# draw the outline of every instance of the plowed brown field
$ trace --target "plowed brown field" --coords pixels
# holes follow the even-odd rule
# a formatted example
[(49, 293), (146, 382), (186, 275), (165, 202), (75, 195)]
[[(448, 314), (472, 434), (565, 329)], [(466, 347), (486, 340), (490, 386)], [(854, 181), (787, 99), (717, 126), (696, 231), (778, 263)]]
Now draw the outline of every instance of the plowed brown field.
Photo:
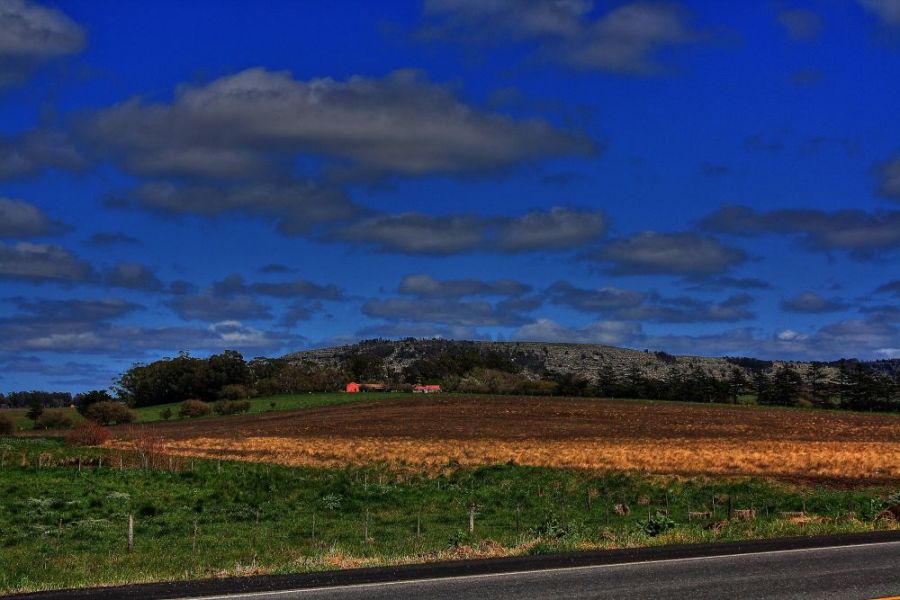
[(307, 410), (267, 413), (228, 418), (168, 423), (151, 426), (169, 452), (184, 455), (270, 462), (288, 465), (331, 466), (382, 461), (433, 471), (449, 464), (476, 465), (514, 461), (519, 464), (581, 468), (631, 470), (663, 474), (710, 474), (761, 475), (788, 478), (891, 482), (900, 481), (900, 417), (881, 415), (655, 402), (520, 397), (434, 396)]

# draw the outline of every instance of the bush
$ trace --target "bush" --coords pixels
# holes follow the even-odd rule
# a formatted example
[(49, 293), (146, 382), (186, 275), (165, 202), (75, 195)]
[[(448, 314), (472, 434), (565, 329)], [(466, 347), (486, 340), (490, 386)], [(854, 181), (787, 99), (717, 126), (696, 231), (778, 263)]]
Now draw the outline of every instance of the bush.
[(29, 408), (26, 414), (26, 418), (33, 421), (36, 423), (41, 416), (44, 412), (44, 405), (37, 401), (34, 401), (29, 404)]
[(188, 399), (180, 403), (178, 414), (180, 417), (195, 418), (209, 415), (212, 411), (210, 405), (200, 400), (194, 399)]
[(251, 392), (246, 386), (238, 384), (231, 384), (223, 387), (219, 392), (219, 397), (223, 400), (229, 400), (233, 401), (246, 399), (251, 396)]
[(160, 417), (165, 420), (170, 420), (173, 415), (171, 408), (166, 407), (168, 408), (166, 408), (160, 412)]
[(111, 439), (111, 435), (107, 429), (102, 425), (94, 420), (86, 419), (77, 425), (67, 436), (67, 440), (74, 445), (87, 446), (99, 446)]
[(63, 410), (47, 410), (42, 413), (40, 417), (35, 421), (35, 429), (67, 429), (73, 427), (73, 419)]
[(664, 514), (657, 512), (654, 516), (648, 519), (643, 528), (646, 534), (652, 537), (662, 534), (674, 528), (675, 524), (669, 517)]
[(122, 424), (131, 423), (136, 420), (137, 415), (125, 405), (119, 402), (102, 400), (89, 404), (84, 412), (84, 416), (88, 419), (95, 421), (103, 425)]
[(78, 411), (82, 414), (85, 414), (89, 407), (95, 403), (104, 402), (113, 402), (114, 398), (105, 390), (93, 390), (86, 392), (77, 394), (74, 398), (74, 402)]
[(9, 435), (13, 434), (16, 428), (14, 423), (12, 419), (5, 415), (0, 415), (0, 435)]
[(213, 409), (218, 415), (230, 415), (249, 411), (251, 404), (249, 400), (235, 401), (220, 400), (215, 403)]

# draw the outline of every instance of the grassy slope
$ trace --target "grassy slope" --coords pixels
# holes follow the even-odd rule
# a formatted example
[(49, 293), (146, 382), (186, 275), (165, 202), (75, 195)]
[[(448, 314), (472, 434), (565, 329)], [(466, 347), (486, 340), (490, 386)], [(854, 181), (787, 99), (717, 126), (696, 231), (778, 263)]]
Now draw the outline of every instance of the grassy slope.
[[(307, 469), (199, 460), (183, 463), (184, 471), (117, 469), (115, 456), (106, 456), (102, 468), (61, 467), (58, 460), (77, 455), (97, 458), (102, 450), (71, 448), (56, 440), (0, 439), (0, 593), (76, 586), (270, 572), (286, 572), (471, 556), (480, 546), (486, 555), (687, 542), (876, 529), (891, 526), (888, 522), (874, 519), (890, 489), (835, 490), (789, 486), (760, 480), (651, 478), (643, 476), (504, 466), (460, 470), (435, 478), (401, 476), (376, 466), (364, 469)], [(653, 538), (643, 531), (647, 516), (668, 505), (675, 529)], [(752, 522), (726, 521), (729, 497), (733, 508), (756, 508), (760, 517)], [(134, 554), (124, 552), (127, 515), (136, 518)], [(778, 512), (804, 509), (813, 517), (799, 524), (779, 517)], [(688, 522), (687, 510), (711, 510), (714, 497), (717, 506), (714, 518)], [(467, 535), (468, 507), (473, 501), (477, 507), (475, 535)], [(618, 515), (609, 509), (618, 502), (631, 506), (630, 515)], [(421, 537), (416, 537), (417, 515), (421, 515)], [(364, 540), (367, 513), (370, 541)]]
[[(299, 409), (315, 408), (362, 402), (368, 402), (409, 396), (413, 394), (395, 393), (365, 393), (351, 394), (339, 393), (318, 393), (270, 396), (251, 399), (250, 413)], [(177, 419), (178, 403), (138, 408), (136, 412), (139, 416), (139, 422), (145, 423), (163, 420), (161, 414), (165, 409), (170, 409), (174, 415), (172, 419)], [(217, 418), (216, 414), (207, 418)]]
[[(313, 408), (363, 402), (367, 402), (412, 396), (412, 394), (396, 393), (361, 393), (357, 394), (335, 393), (310, 393), (312, 394), (280, 395), (256, 398), (250, 400), (251, 404), (250, 413)], [(178, 420), (178, 403), (143, 407), (136, 410), (139, 423), (148, 423), (163, 420), (161, 414), (165, 409), (170, 409), (173, 415), (172, 420)], [(0, 409), (0, 415), (5, 415), (11, 417), (19, 430), (32, 429), (32, 422), (25, 417), (27, 409)], [(76, 423), (82, 419), (81, 415), (74, 409), (46, 409), (50, 410), (64, 410)], [(219, 418), (219, 415), (213, 414), (206, 418)]]

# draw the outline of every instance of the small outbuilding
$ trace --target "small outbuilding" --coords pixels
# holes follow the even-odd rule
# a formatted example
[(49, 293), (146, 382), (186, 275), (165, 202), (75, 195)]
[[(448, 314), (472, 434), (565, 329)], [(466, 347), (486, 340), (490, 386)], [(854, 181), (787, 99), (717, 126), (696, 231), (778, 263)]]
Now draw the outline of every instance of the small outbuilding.
[(346, 387), (345, 391), (348, 393), (359, 393), (361, 388), (360, 384), (356, 382), (351, 382), (346, 385)]
[(412, 388), (414, 393), (438, 393), (442, 391), (440, 385), (416, 385)]

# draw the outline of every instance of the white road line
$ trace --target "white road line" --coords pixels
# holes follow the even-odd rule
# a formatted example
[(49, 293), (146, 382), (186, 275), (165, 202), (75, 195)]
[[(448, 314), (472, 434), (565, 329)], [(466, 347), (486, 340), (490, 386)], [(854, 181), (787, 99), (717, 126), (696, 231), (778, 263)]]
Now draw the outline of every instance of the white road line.
[[(833, 546), (752, 552), (745, 552), (719, 555), (639, 561), (597, 565), (588, 565), (569, 567), (558, 567), (546, 569), (529, 569), (492, 573), (402, 580), (304, 588), (258, 592), (235, 593), (213, 596), (186, 596), (175, 600), (222, 600), (234, 598), (249, 598), (293, 594), (321, 592), (331, 590), (360, 589), (378, 587), (460, 580), (475, 580), (536, 573), (570, 572), (651, 564), (698, 561), (751, 556), (812, 552), (892, 545), (900, 545), (900, 540), (883, 542), (867, 543)], [(394, 565), (400, 567), (410, 565)]]

